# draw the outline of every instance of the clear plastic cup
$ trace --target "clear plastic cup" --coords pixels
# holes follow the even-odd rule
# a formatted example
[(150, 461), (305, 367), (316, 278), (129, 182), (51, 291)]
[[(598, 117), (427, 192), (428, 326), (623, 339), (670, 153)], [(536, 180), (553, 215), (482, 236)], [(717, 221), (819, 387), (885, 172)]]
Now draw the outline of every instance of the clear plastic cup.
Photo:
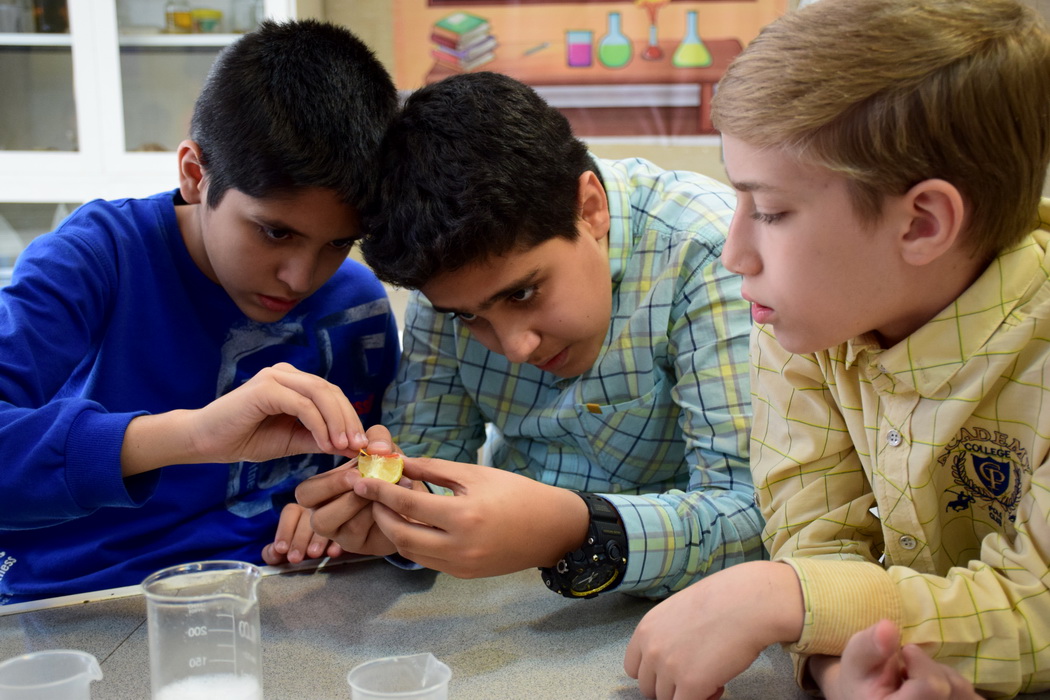
[(189, 700), (220, 697), (226, 700), (262, 700), (262, 686), (259, 609), (256, 588), (261, 576), (259, 568), (249, 563), (236, 561), (204, 561), (164, 569), (151, 575), (142, 584), (146, 596), (152, 695), (155, 700)]
[(386, 657), (363, 663), (353, 668), (347, 676), (353, 700), (388, 700), (394, 698), (403, 698), (415, 700), (448, 700), (448, 683), (451, 676), (451, 669), (430, 653), (421, 653), (416, 655)]
[(26, 654), (8, 659), (0, 663), (0, 700), (90, 700), (90, 682), (100, 680), (103, 676), (97, 660), (93, 655), (78, 650), (46, 650)]

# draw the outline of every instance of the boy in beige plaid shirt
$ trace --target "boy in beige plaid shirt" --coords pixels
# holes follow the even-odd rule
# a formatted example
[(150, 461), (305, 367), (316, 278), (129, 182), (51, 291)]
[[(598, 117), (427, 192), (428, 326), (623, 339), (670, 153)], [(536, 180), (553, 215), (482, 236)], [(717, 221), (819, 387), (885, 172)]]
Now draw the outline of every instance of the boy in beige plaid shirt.
[(711, 697), (771, 643), (790, 644), (801, 683), (832, 698), (1008, 696), (1050, 688), (1050, 229), (1050, 208), (1039, 208), (1050, 151), (1050, 39), (1042, 19), (1013, 0), (823, 0), (772, 23), (733, 64), (719, 86), (712, 115), (723, 134), (726, 170), (740, 198), (722, 260), (743, 279), (742, 294), (752, 305), (751, 375), (754, 412), (751, 465), (771, 560), (733, 566), (675, 595), (645, 616), (628, 647), (625, 665), (646, 694), (662, 698)]

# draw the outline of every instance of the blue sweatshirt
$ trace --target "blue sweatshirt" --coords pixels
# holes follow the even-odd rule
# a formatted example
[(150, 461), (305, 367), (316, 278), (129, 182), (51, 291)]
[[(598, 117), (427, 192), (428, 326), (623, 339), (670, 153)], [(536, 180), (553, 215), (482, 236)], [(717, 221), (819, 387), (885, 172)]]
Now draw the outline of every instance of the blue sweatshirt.
[(262, 546), (272, 541), (281, 507), (294, 499), (294, 488), (301, 480), (336, 464), (332, 456), (307, 455), (256, 463), (175, 465), (125, 479), (121, 477), (120, 454), (126, 424), (138, 415), (202, 407), (248, 380), (263, 368), (283, 361), (340, 385), (367, 426), (377, 421), (383, 391), (395, 375), (399, 346), (395, 322), (384, 288), (365, 266), (348, 259), (331, 280), (279, 322), (266, 324), (247, 319), (220, 286), (208, 279), (190, 258), (176, 221), (173, 191), (149, 198), (91, 202), (79, 208), (54, 231), (37, 238), (18, 259), (12, 283), (0, 291), (0, 577), (0, 604), (139, 583), (148, 574), (167, 565), (206, 558), (229, 558), (259, 562)]

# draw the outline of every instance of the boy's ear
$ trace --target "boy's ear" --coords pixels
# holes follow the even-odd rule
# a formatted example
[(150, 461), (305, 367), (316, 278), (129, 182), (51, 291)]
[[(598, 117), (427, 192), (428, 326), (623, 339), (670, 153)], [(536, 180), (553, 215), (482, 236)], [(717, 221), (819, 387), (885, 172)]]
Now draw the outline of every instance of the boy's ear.
[(934, 261), (960, 243), (965, 217), (965, 205), (961, 194), (954, 185), (942, 179), (927, 179), (913, 186), (904, 196), (905, 213), (910, 219), (910, 224), (901, 236), (901, 250), (903, 259), (911, 265), (922, 266)]
[(184, 140), (179, 145), (177, 151), (177, 157), (179, 172), (179, 187), (182, 198), (189, 204), (198, 204), (204, 201), (204, 173), (199, 145), (194, 140)]
[(578, 198), (577, 202), (581, 220), (585, 229), (597, 240), (603, 239), (608, 233), (610, 225), (610, 216), (607, 195), (596, 173), (592, 171), (587, 171), (580, 175), (578, 182)]

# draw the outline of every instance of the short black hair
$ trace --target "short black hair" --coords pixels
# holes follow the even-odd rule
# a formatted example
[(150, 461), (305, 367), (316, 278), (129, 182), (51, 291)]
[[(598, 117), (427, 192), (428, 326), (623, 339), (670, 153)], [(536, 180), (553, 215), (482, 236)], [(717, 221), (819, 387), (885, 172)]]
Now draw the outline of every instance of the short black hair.
[(279, 196), (301, 188), (315, 187), (333, 190), (344, 202), (362, 210), (374, 192), (377, 178), (375, 159), (386, 127), (397, 108), (397, 93), (389, 73), (365, 44), (345, 28), (312, 19), (279, 23), (268, 20), (219, 53), (194, 108), (190, 135), (199, 145), (208, 185), (208, 206), (215, 207), (230, 188), (256, 198)]
[(579, 176), (597, 169), (584, 144), (574, 136), (568, 120), (530, 87), (507, 76), (490, 72), (458, 74), (415, 91), (391, 124), (381, 148), (379, 195), (365, 217), (364, 258), (380, 279), (401, 287), (418, 288), (437, 275), (516, 250), (528, 249), (557, 236), (571, 240), (577, 236)]

